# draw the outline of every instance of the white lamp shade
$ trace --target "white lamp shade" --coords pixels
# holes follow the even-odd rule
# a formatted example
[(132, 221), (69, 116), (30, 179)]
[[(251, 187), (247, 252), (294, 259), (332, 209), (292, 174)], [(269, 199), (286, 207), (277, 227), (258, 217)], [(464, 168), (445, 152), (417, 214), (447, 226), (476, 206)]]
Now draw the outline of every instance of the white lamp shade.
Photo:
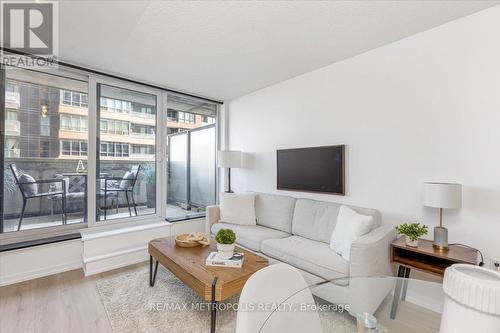
[(242, 155), (241, 151), (219, 151), (218, 154), (218, 167), (221, 168), (241, 168), (242, 164)]
[(447, 209), (456, 209), (461, 208), (462, 200), (462, 185), (454, 183), (447, 183), (430, 182), (424, 183), (423, 198), (423, 204), (424, 206), (440, 208)]

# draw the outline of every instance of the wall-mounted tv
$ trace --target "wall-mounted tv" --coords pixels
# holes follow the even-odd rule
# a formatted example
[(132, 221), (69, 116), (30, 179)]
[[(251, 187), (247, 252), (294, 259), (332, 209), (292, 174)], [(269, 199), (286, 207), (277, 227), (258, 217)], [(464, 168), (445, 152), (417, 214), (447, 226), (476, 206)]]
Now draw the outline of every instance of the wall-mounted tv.
[(338, 145), (334, 146), (325, 146), (305, 148), (277, 150), (277, 189), (284, 190), (290, 190), (310, 192), (317, 192), (344, 195), (345, 193), (344, 169), (345, 163), (345, 145)]

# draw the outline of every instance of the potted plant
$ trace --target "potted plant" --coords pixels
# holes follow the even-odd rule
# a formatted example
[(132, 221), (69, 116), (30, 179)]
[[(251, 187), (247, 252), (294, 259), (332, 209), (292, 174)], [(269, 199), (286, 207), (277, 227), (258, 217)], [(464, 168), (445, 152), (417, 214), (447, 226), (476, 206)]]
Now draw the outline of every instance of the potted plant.
[(413, 247), (418, 247), (418, 238), (428, 233), (428, 226), (418, 223), (413, 223), (409, 224), (405, 223), (396, 227), (397, 233), (400, 234), (405, 235), (406, 245)]
[(230, 259), (233, 255), (235, 246), (236, 236), (233, 230), (229, 229), (220, 229), (217, 233), (215, 237), (217, 244), (217, 248), (220, 258), (225, 259)]

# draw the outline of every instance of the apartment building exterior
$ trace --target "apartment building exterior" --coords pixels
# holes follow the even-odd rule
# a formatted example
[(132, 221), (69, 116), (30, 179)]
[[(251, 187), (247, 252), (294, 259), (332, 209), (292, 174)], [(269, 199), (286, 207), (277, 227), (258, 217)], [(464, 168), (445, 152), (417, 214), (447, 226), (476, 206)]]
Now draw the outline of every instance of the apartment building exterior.
[[(88, 151), (88, 93), (79, 91), (69, 90), (9, 79), (6, 86), (5, 153), (6, 158), (53, 158), (77, 160), (86, 158)], [(155, 155), (155, 139), (156, 105), (132, 100), (123, 100), (103, 95), (100, 99), (100, 160), (131, 160), (154, 161)], [(215, 118), (206, 115), (178, 110), (169, 106), (166, 124), (169, 135), (215, 123)]]

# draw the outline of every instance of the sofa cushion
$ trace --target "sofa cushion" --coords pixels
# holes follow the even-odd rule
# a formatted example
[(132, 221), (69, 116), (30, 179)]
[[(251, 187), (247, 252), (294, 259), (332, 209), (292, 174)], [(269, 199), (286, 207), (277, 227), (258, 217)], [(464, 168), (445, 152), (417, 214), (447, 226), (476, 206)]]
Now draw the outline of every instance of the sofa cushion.
[(284, 232), (261, 226), (256, 225), (252, 226), (240, 225), (220, 222), (212, 225), (211, 230), (212, 233), (215, 234), (221, 229), (231, 229), (235, 232), (236, 236), (236, 243), (241, 245), (253, 251), (261, 252), (261, 244), (263, 240), (270, 239), (277, 239), (287, 237), (291, 235)]
[[(298, 236), (290, 236), (290, 237), (279, 239), (268, 239), (263, 241), (261, 247), (261, 252), (266, 255), (320, 277), (324, 279), (331, 279), (345, 277), (349, 276), (349, 262), (347, 261), (330, 249), (329, 245), (324, 243), (308, 239)], [(348, 281), (340, 281), (341, 284), (346, 284)]]
[[(301, 236), (313, 240), (329, 243), (331, 236), (336, 224), (339, 211), (342, 204), (305, 199), (298, 199), (296, 203), (292, 223), (292, 234)], [(373, 229), (381, 225), (381, 221), (380, 214), (377, 210), (352, 206), (347, 206), (360, 214), (373, 216)]]
[(326, 243), (329, 243), (335, 225), (341, 204), (305, 199), (298, 199), (296, 203), (295, 208), (292, 225), (292, 234), (304, 237), (309, 239)]
[(220, 217), (222, 222), (243, 225), (256, 225), (255, 208), (255, 193), (224, 193), (226, 192), (220, 194)]
[(27, 174), (22, 174), (19, 178), (19, 183), (29, 183), (27, 184), (21, 184), (20, 187), (24, 194), (24, 195), (29, 196), (35, 196), (38, 192), (38, 186), (34, 178), (31, 176)]
[(296, 200), (295, 198), (281, 195), (268, 194), (262, 193), (256, 193), (255, 201), (255, 205), (257, 224), (289, 233), (292, 233), (292, 219)]

